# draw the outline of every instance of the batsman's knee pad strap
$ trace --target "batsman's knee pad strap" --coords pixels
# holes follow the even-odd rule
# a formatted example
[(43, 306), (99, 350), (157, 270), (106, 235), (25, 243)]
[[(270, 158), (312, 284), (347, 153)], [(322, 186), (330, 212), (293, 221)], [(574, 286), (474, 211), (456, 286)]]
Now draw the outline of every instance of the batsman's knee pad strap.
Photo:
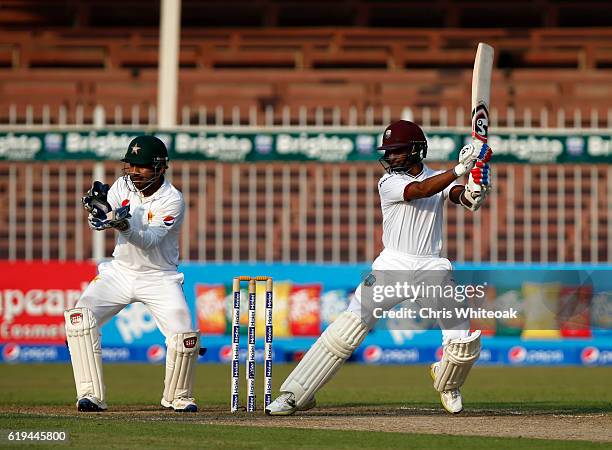
[(78, 399), (87, 396), (93, 396), (101, 402), (105, 402), (105, 388), (103, 379), (100, 337), (96, 319), (92, 312), (87, 308), (81, 307), (65, 311), (65, 326), (68, 345), (70, 352)]
[(481, 344), (480, 337), (480, 331), (476, 331), (468, 337), (459, 339), (455, 339), (451, 341), (444, 347), (442, 359), (439, 364), (434, 383), (434, 388), (440, 392), (460, 388), (464, 383), (471, 368), (480, 355)]
[(294, 393), (297, 405), (300, 406), (306, 403), (337, 371), (364, 339), (369, 330), (359, 317), (350, 312), (344, 312), (328, 327), (303, 358), (281, 387), (281, 391)]
[(178, 398), (191, 398), (192, 395), (195, 371), (200, 345), (200, 341), (199, 332), (178, 333), (171, 336), (168, 340), (168, 346), (166, 358), (166, 370), (164, 394), (164, 399), (169, 403)]

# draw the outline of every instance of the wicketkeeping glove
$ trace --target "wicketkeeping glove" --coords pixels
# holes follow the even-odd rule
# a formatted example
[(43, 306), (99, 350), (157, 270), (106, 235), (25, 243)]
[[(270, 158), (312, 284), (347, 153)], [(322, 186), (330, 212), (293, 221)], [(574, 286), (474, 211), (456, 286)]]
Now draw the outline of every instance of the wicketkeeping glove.
[(90, 214), (88, 218), (89, 227), (94, 230), (101, 231), (108, 229), (113, 228), (123, 231), (127, 230), (129, 227), (129, 223), (128, 219), (131, 217), (130, 210), (130, 206), (126, 205), (111, 212), (111, 218), (107, 218), (106, 212), (103, 216), (97, 217)]
[(101, 231), (112, 228), (110, 224), (110, 220), (106, 219), (105, 220), (97, 218), (91, 214), (89, 214), (88, 219), (89, 226), (91, 230)]
[(95, 180), (92, 186), (82, 198), (82, 202), (85, 209), (94, 217), (102, 220), (106, 219), (107, 214), (113, 210), (107, 200), (107, 194), (109, 190), (109, 185)]

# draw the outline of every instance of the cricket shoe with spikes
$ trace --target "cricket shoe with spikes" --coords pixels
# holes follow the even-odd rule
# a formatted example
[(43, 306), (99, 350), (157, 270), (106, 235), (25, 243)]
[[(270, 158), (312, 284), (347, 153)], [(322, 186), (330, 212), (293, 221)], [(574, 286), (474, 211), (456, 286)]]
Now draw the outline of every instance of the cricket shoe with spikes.
[(81, 398), (77, 402), (77, 410), (81, 412), (102, 412), (107, 410), (107, 405), (103, 402), (92, 396), (86, 396)]
[(289, 391), (285, 393), (282, 393), (272, 402), (265, 408), (265, 412), (267, 415), (278, 416), (288, 416), (293, 414), (298, 411), (306, 411), (316, 407), (316, 401), (314, 397), (310, 399), (302, 406), (298, 407), (295, 400), (295, 395)]
[[(459, 414), (463, 409), (463, 404), (462, 397), (461, 393), (459, 389), (454, 389), (440, 392), (440, 399), (442, 404), (446, 411), (452, 414)], [(437, 372), (439, 367), (439, 363), (435, 363), (430, 366), (430, 375), (435, 382)]]
[(161, 405), (166, 408), (172, 409), (176, 412), (197, 412), (198, 408), (193, 398), (180, 398), (176, 399), (171, 403), (162, 398)]

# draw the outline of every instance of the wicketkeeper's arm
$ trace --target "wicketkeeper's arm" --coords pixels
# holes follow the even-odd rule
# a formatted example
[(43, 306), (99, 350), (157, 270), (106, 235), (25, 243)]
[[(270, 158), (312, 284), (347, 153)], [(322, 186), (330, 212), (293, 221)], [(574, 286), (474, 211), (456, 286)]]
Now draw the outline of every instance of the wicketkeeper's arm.
[(153, 216), (150, 223), (144, 226), (140, 224), (139, 219), (130, 219), (128, 229), (118, 231), (126, 238), (128, 242), (140, 248), (146, 250), (158, 246), (168, 233), (175, 227), (179, 227), (182, 221), (184, 213), (184, 201), (178, 202), (178, 201), (169, 205), (162, 211)]

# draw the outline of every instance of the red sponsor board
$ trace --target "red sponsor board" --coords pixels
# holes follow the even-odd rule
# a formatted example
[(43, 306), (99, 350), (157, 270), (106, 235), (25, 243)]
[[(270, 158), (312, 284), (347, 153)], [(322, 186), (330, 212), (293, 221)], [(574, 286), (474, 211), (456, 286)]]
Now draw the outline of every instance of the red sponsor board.
[(64, 319), (63, 312), (75, 305), (83, 290), (96, 274), (96, 264), (89, 262), (12, 262), (0, 261), (0, 343), (12, 342), (22, 344), (63, 344), (65, 339)]
[(320, 284), (300, 285), (293, 284), (290, 298), (290, 307), (289, 324), (292, 336), (318, 336), (321, 331), (320, 299), (322, 286)]

